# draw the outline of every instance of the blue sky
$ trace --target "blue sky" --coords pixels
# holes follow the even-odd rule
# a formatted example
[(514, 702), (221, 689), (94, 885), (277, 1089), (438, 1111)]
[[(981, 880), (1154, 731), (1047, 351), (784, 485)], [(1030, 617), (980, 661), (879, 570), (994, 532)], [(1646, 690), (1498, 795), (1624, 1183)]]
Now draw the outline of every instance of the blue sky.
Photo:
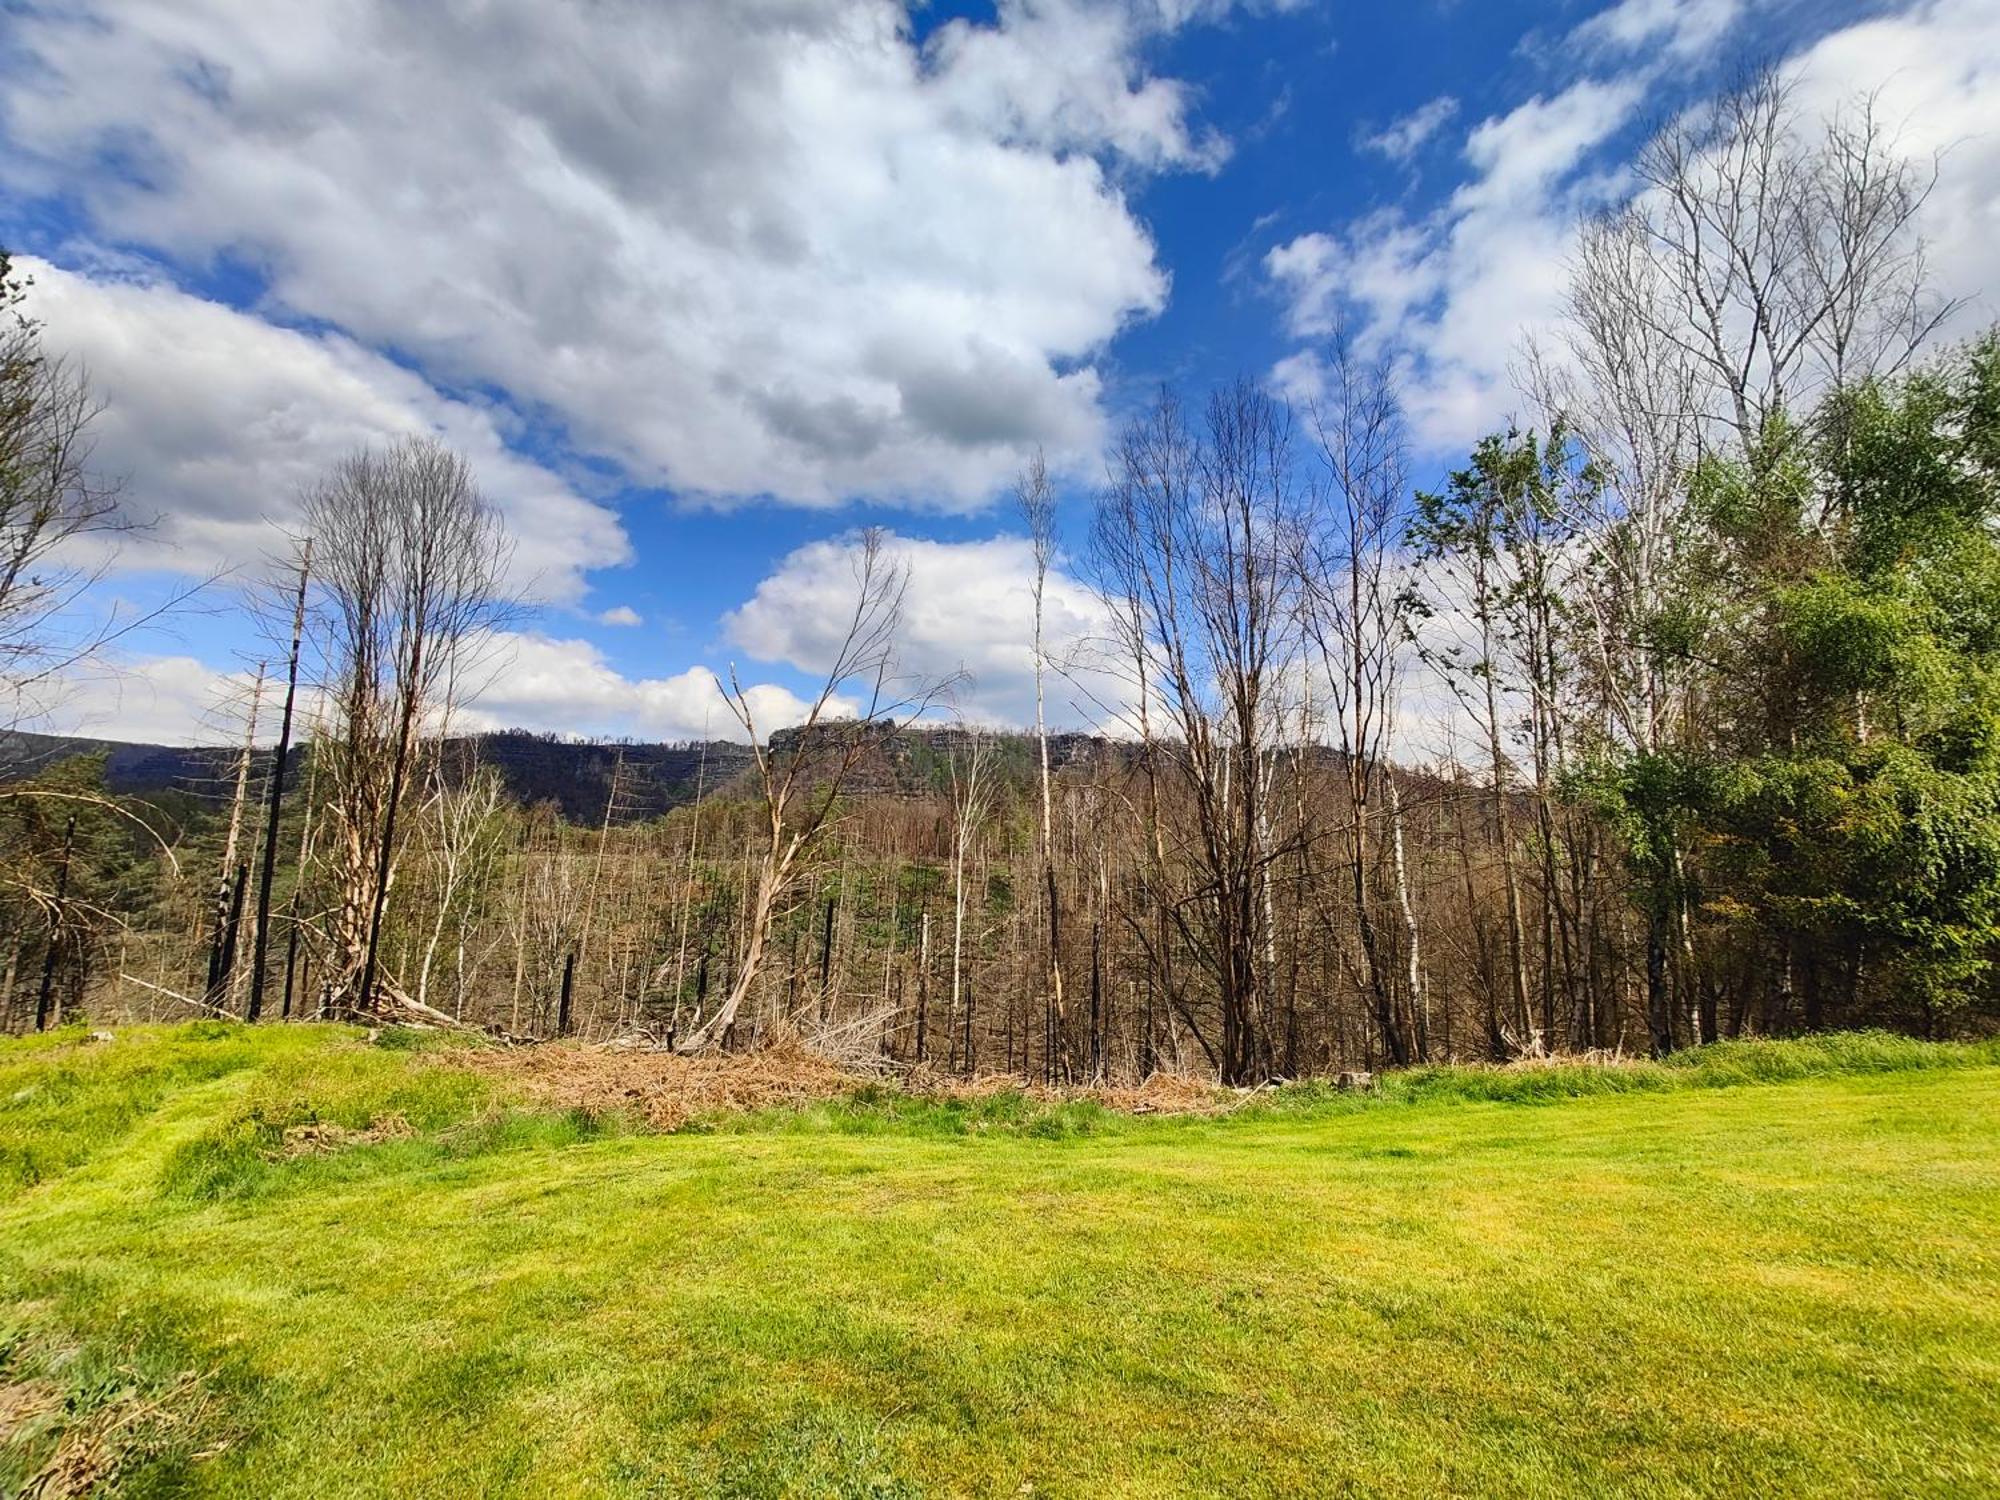
[[(1990, 319), (1982, 269), (2000, 224), (2000, 156), (1988, 117), (2000, 79), (2000, 7), (1974, 0), (1855, 4), (1674, 0), (1528, 5), (1431, 0), (1384, 8), (1323, 0), (1033, 0), (904, 8), (886, 0), (688, 0), (675, 6), (405, 5), (368, 0), (303, 12), (247, 0), (67, 0), (0, 4), (0, 241), (32, 258), (49, 342), (87, 364), (107, 404), (98, 447), (136, 514), (161, 521), (114, 560), (104, 591), (141, 605), (214, 570), (252, 575), (314, 472), (353, 444), (435, 429), (462, 448), (514, 529), (540, 606), (513, 639), (482, 721), (655, 738), (724, 730), (706, 673), (735, 663), (779, 717), (810, 680), (838, 611), (845, 538), (864, 523), (889, 526), (912, 557), (912, 665), (973, 670), (969, 714), (1018, 721), (1029, 705), (1025, 555), (1007, 480), (1038, 444), (1058, 469), (1070, 555), (1053, 594), (1057, 625), (1087, 633), (1094, 606), (1075, 570), (1104, 443), (1162, 381), (1192, 393), (1243, 372), (1308, 400), (1314, 349), (1334, 323), (1398, 363), (1420, 465), (1435, 471), (1514, 408), (1507, 367), (1521, 337), (1552, 317), (1570, 226), (1625, 191), (1624, 167), (1649, 125), (1747, 63), (1784, 60), (1816, 107), (1878, 88), (1915, 154), (1949, 146), (1949, 174), (1926, 221), (1944, 289), (1972, 300), (1959, 328)], [(206, 732), (251, 651), (224, 582), (198, 608), (121, 643), (121, 672), (82, 683), (48, 722), (131, 738)]]

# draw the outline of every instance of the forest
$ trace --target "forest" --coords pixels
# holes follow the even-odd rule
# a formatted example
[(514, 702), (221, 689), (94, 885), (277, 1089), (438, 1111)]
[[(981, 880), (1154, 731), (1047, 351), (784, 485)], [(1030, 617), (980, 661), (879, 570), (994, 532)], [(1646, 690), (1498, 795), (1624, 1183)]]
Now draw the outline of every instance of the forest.
[[(1255, 381), (1157, 394), (1108, 455), (1087, 543), (1064, 551), (1049, 471), (1031, 460), (1013, 497), (1038, 565), (1022, 615), (1038, 682), (1036, 724), (992, 727), (954, 715), (954, 680), (910, 676), (898, 655), (906, 567), (878, 532), (856, 540), (848, 627), (801, 724), (769, 725), (733, 680), (734, 742), (593, 749), (587, 795), (569, 770), (522, 773), (533, 740), (467, 731), (496, 631), (522, 607), (506, 585), (512, 543), (463, 458), (432, 437), (356, 453), (312, 486), (292, 553), (252, 586), (218, 585), (268, 642), (234, 750), (208, 752), (180, 786), (123, 794), (106, 785), (103, 753), (12, 755), (0, 798), (0, 989), (8, 1030), (37, 1031), (76, 1018), (360, 1019), (533, 1037), (623, 1038), (691, 1055), (797, 1037), (830, 1058), (1049, 1084), (1135, 1083), (1162, 1071), (1243, 1084), (1421, 1063), (1670, 1052), (1720, 1039), (1872, 1026), (1938, 1039), (1990, 1031), (2000, 1000), (2000, 336), (1939, 340), (1957, 307), (1931, 289), (1916, 215), (1947, 164), (1908, 161), (1866, 101), (1822, 120), (1766, 72), (1652, 138), (1628, 200), (1584, 225), (1556, 339), (1520, 351), (1520, 417), (1433, 479), (1413, 465), (1394, 359), (1330, 338), (1313, 397), (1289, 402)], [(0, 631), (17, 720), (108, 643), (66, 623), (97, 582), (88, 547), (129, 523), (89, 451), (96, 399), (55, 328), (28, 319), (11, 275), (0, 393)], [(1091, 581), (1104, 628), (1089, 640), (1045, 637), (1041, 583), (1061, 560)], [(1091, 683), (1090, 723), (1057, 719)]]

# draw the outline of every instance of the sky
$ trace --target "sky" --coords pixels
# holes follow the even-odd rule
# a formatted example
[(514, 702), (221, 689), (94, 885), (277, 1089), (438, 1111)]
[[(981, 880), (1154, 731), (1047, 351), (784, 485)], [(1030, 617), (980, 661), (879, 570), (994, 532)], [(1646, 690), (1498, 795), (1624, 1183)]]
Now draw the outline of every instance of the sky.
[[(902, 651), (912, 673), (968, 673), (958, 706), (972, 720), (1020, 725), (1033, 716), (1029, 548), (1010, 494), (1023, 461), (1041, 449), (1058, 480), (1063, 547), (1047, 596), (1051, 639), (1089, 635), (1097, 617), (1082, 553), (1109, 443), (1164, 384), (1191, 396), (1243, 374), (1303, 403), (1333, 328), (1396, 364), (1418, 471), (1437, 473), (1520, 406), (1509, 375), (1526, 337), (1551, 324), (1579, 217), (1619, 198), (1647, 129), (1754, 64), (1780, 62), (1816, 110), (1874, 91), (1907, 152), (1944, 165), (1922, 220), (1940, 290), (1966, 300), (1950, 331), (1965, 334), (1999, 317), (1986, 284), (2000, 225), (2000, 12), (1995, 0), (1625, 0), (1609, 5), (1488, 0), (1024, 0), (903, 6), (888, 0), (456, 0), (276, 6), (257, 0), (0, 0), (0, 239), (34, 278), (30, 304), (50, 346), (85, 367), (102, 402), (95, 457), (143, 528), (123, 541), (92, 604), (132, 615), (221, 575), (57, 700), (42, 728), (177, 742), (232, 733), (225, 703), (259, 654), (232, 593), (265, 570), (313, 477), (356, 447), (434, 432), (463, 452), (517, 541), (515, 583), (529, 600), (468, 723), (662, 740), (732, 732), (714, 677), (734, 670), (772, 720), (796, 713), (841, 629), (856, 530), (884, 526), (912, 571)], [(1089, 723), (1086, 697), (1058, 687), (1051, 718)]]

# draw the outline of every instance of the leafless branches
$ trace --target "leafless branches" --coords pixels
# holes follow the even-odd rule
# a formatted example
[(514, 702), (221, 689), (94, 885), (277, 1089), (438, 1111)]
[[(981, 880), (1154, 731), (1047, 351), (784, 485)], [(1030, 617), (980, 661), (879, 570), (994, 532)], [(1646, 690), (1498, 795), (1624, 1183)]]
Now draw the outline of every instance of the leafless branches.
[(511, 546), (495, 514), (479, 494), (464, 460), (436, 440), (417, 438), (351, 456), (305, 497), (305, 529), (317, 548), (310, 614), (319, 662), (319, 689), (329, 707), (331, 731), (314, 749), (325, 758), (322, 793), (328, 827), (324, 843), (333, 913), (322, 970), (323, 1004), (364, 1011), (374, 1006), (381, 929), (398, 853), (397, 824), (424, 734), (449, 716), (453, 688), (514, 606), (501, 592)]
[[(844, 789), (863, 761), (947, 696), (956, 682), (899, 678), (895, 646), (908, 586), (908, 565), (888, 554), (886, 533), (872, 528), (861, 535), (853, 549), (853, 602), (846, 628), (803, 719), (782, 747), (759, 725), (754, 697), (732, 673), (725, 697), (749, 739), (763, 807), (763, 837), (734, 982), (722, 1005), (677, 1044), (682, 1052), (698, 1052), (726, 1038), (762, 967), (774, 915), (826, 830)], [(860, 712), (852, 721), (841, 716), (844, 693), (858, 689)]]
[(1629, 464), (1656, 472), (1674, 457), (1686, 462), (1688, 440), (1713, 445), (1724, 432), (1745, 455), (1762, 452), (1781, 413), (1799, 422), (1827, 393), (1902, 368), (1955, 307), (1930, 291), (1916, 219), (1937, 178), (1937, 162), (1921, 166), (1902, 155), (1870, 96), (1819, 122), (1802, 116), (1793, 82), (1767, 68), (1662, 128), (1639, 154), (1640, 194), (1586, 229), (1569, 300), (1575, 345), (1607, 422)]
[(1098, 587), (1113, 618), (1128, 622), (1134, 661), (1148, 676), (1137, 688), (1146, 701), (1159, 703), (1166, 728), (1157, 747), (1188, 798), (1194, 819), (1174, 865), (1192, 866), (1192, 885), (1166, 902), (1177, 936), (1204, 961), (1219, 992), (1220, 1033), (1212, 1039), (1187, 1015), (1190, 1029), (1231, 1083), (1272, 1068), (1266, 891), (1273, 841), (1265, 803), (1286, 687), (1299, 658), (1298, 550), (1303, 508), (1294, 473), (1291, 415), (1270, 396), (1246, 381), (1215, 393), (1198, 434), (1169, 394), (1124, 434), (1095, 530)]
[(1402, 540), (1408, 496), (1402, 414), (1386, 365), (1360, 370), (1344, 340), (1336, 340), (1328, 364), (1330, 387), (1310, 411), (1323, 477), (1309, 527), (1299, 537), (1300, 618), (1329, 692), (1348, 791), (1348, 886), (1361, 949), (1361, 968), (1386, 1049), (1399, 1066), (1415, 1057), (1414, 1027), (1404, 1020), (1416, 997), (1396, 995), (1392, 968), (1374, 916), (1370, 835), (1371, 795), (1385, 772), (1402, 654), (1409, 636), (1408, 589)]

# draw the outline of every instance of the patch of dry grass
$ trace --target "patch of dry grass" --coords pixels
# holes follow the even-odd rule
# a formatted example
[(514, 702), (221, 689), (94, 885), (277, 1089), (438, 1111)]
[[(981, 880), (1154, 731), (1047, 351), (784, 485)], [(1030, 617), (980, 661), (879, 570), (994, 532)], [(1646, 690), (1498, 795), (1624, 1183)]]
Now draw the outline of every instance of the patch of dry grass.
[(498, 1081), (536, 1107), (580, 1110), (594, 1114), (622, 1111), (641, 1117), (656, 1130), (676, 1131), (694, 1117), (721, 1111), (747, 1111), (842, 1097), (867, 1080), (812, 1052), (792, 1038), (783, 1038), (754, 1052), (687, 1057), (670, 1051), (573, 1043), (548, 1043), (499, 1049), (438, 1053), (441, 1063), (469, 1068)]
[(653, 1129), (672, 1132), (703, 1116), (839, 1101), (861, 1090), (889, 1087), (918, 1101), (974, 1103), (1005, 1095), (1052, 1107), (1084, 1100), (1125, 1115), (1220, 1115), (1240, 1106), (1248, 1096), (1204, 1080), (1160, 1073), (1137, 1085), (1055, 1087), (1023, 1084), (1017, 1075), (994, 1073), (969, 1079), (928, 1070), (912, 1070), (886, 1080), (881, 1072), (864, 1072), (828, 1058), (794, 1035), (783, 1033), (755, 1051), (684, 1056), (662, 1048), (559, 1042), (435, 1053), (441, 1065), (471, 1068), (538, 1108), (573, 1109), (592, 1114), (623, 1111), (643, 1119)]
[(177, 1447), (188, 1448), (190, 1461), (214, 1457), (219, 1445), (192, 1452), (194, 1436), (215, 1430), (213, 1399), (202, 1376), (187, 1370), (162, 1384), (150, 1383), (129, 1367), (81, 1370), (74, 1349), (12, 1351), (0, 1382), (0, 1485), (16, 1500), (61, 1500), (118, 1492), (123, 1474)]

